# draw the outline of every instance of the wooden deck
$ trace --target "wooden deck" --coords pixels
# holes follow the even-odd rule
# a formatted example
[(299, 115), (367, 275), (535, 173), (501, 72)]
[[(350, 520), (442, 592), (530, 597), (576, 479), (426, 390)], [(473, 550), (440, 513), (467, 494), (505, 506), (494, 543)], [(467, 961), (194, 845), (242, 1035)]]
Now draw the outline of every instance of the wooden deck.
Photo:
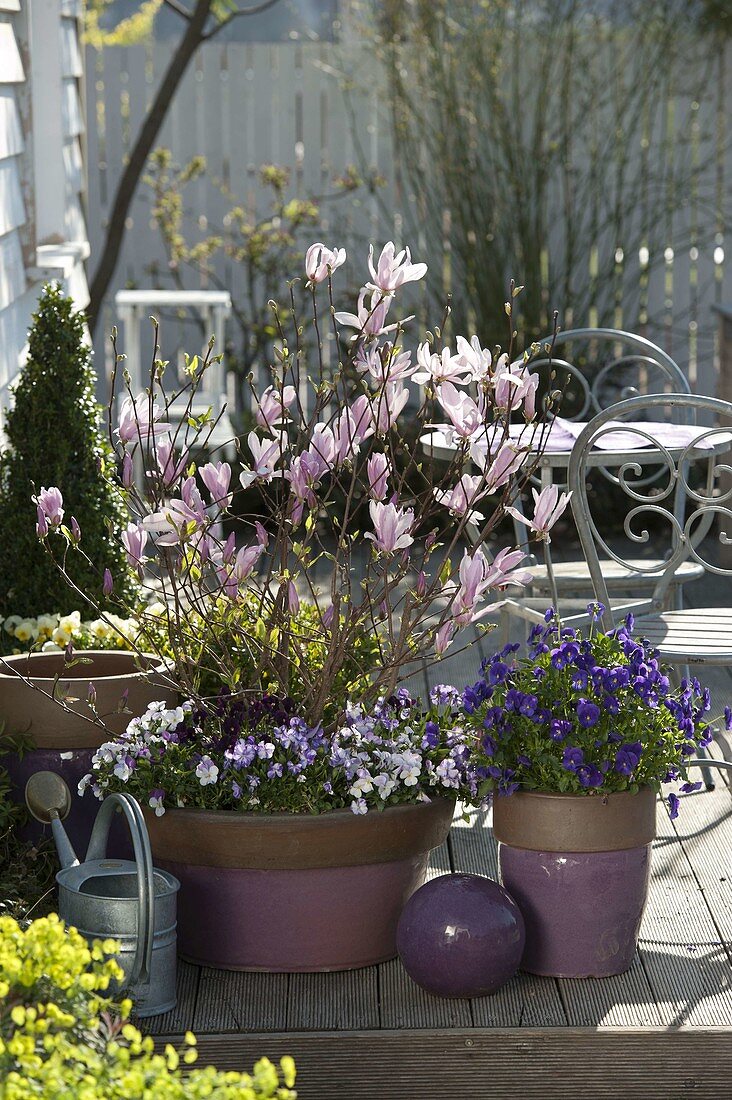
[[(415, 987), (397, 960), (359, 971), (317, 975), (280, 975), (229, 973), (180, 963), (178, 1006), (173, 1012), (145, 1022), (145, 1029), (162, 1041), (179, 1037), (189, 1028), (198, 1034), (201, 1059), (225, 1068), (244, 1068), (264, 1054), (273, 1059), (292, 1053), (298, 1064), (298, 1094), (301, 1100), (438, 1100), (490, 1098), (519, 1100), (586, 1100), (594, 1097), (636, 1097), (640, 1100), (732, 1100), (732, 792), (721, 772), (715, 791), (683, 796), (680, 817), (672, 823), (660, 802), (652, 884), (638, 952), (631, 970), (618, 978), (576, 981), (539, 978), (520, 973), (493, 996), (472, 1000), (440, 1000)], [(433, 854), (431, 875), (460, 870), (497, 877), (496, 854), (489, 813), (475, 813), (468, 823), (456, 820), (447, 843)], [(477, 671), (476, 654), (459, 656), (440, 668), (440, 679), (463, 684)], [(718, 668), (704, 678), (713, 689), (715, 715), (732, 699), (732, 673)], [(722, 733), (712, 752), (732, 760), (732, 746)]]

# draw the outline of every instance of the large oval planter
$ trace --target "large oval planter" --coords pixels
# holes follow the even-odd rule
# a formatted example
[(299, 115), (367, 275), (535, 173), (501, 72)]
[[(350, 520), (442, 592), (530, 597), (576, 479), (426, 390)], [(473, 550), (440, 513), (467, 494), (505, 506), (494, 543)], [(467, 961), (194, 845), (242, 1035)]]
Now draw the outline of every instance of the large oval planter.
[[(93, 751), (110, 736), (86, 719), (90, 712), (86, 703), (89, 683), (94, 683), (97, 710), (113, 735), (122, 734), (132, 716), (141, 715), (152, 701), (163, 698), (171, 707), (177, 705), (177, 694), (159, 678), (165, 667), (152, 655), (140, 657), (129, 651), (87, 651), (80, 655), (91, 662), (76, 665), (64, 673), (64, 653), (39, 653), (15, 655), (5, 658), (0, 666), (0, 724), (7, 735), (21, 734), (30, 738), (35, 747), (20, 757), (12, 752), (0, 757), (0, 763), (9, 773), (15, 798), (21, 802), (27, 778), (39, 770), (50, 770), (62, 775), (72, 790), (72, 809), (64, 824), (78, 854), (82, 858), (99, 805), (94, 797), (79, 798), (76, 791), (79, 781), (90, 769)], [(60, 677), (57, 692), (79, 697), (77, 702), (69, 703), (70, 713), (44, 694), (52, 692), (57, 673)], [(27, 839), (36, 840), (47, 834), (48, 828), (32, 821), (24, 831)], [(126, 713), (115, 713), (125, 692), (128, 696)], [(27, 683), (25, 679), (32, 681), (41, 691)]]
[(446, 840), (455, 802), (438, 798), (432, 802), (398, 806), (357, 816), (348, 810), (315, 815), (264, 815), (190, 809), (172, 809), (159, 817), (145, 811), (155, 861), (181, 881), (178, 922), (179, 949), (184, 959), (222, 969), (291, 972), (330, 971), (364, 967), (396, 956), (396, 926), (406, 900), (424, 881), (430, 851)]
[(649, 788), (634, 794), (619, 792), (606, 795), (570, 795), (523, 792), (493, 800), (493, 828), (499, 843), (499, 866), (501, 881), (520, 907), (526, 926), (526, 946), (521, 967), (531, 973), (559, 977), (605, 977), (625, 972), (632, 963), (648, 891), (651, 861), (651, 844), (655, 834), (655, 793)]

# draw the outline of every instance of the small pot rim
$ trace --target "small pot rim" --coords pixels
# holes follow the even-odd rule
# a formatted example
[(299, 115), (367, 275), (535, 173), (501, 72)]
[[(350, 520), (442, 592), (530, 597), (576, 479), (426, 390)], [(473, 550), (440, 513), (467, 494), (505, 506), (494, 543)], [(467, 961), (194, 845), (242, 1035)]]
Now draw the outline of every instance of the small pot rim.
[(565, 792), (519, 791), (507, 796), (498, 796), (493, 799), (493, 829), (497, 840), (512, 847), (536, 851), (557, 852), (593, 852), (623, 850), (650, 844), (656, 836), (656, 794), (651, 786), (643, 786), (637, 791), (596, 792), (585, 794)]

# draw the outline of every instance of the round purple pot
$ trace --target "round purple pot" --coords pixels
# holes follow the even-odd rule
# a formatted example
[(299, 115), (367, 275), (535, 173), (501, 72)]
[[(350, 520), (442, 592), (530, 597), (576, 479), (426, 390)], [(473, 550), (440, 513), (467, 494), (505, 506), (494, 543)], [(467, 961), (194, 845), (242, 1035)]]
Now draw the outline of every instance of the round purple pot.
[(171, 810), (159, 817), (145, 810), (155, 862), (179, 879), (178, 941), (180, 954), (189, 961), (221, 969), (297, 972), (345, 970), (370, 965), (396, 956), (397, 921), (408, 898), (424, 881), (430, 850), (443, 842), (449, 830), (455, 803), (446, 799), (427, 803), (398, 806), (360, 816), (344, 810), (320, 815), (259, 815), (225, 811)]
[(607, 795), (558, 795), (523, 792), (494, 800), (494, 831), (499, 843), (499, 877), (523, 913), (526, 930), (526, 943), (521, 968), (535, 974), (559, 977), (606, 977), (622, 973), (631, 967), (648, 892), (651, 861), (651, 842), (655, 833), (655, 794), (649, 788), (634, 794), (620, 792)]

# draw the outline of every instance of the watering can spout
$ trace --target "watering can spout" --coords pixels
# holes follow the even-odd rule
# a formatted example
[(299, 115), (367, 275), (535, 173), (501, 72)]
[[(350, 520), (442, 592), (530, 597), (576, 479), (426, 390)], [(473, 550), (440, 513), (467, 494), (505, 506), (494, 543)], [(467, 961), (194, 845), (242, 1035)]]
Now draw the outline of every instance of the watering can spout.
[(71, 798), (68, 786), (60, 776), (51, 771), (43, 771), (32, 774), (26, 785), (25, 794), (26, 805), (33, 817), (45, 824), (50, 823), (53, 836), (62, 868), (66, 868), (79, 865), (79, 860), (63, 827), (62, 821), (69, 813), (71, 806)]

